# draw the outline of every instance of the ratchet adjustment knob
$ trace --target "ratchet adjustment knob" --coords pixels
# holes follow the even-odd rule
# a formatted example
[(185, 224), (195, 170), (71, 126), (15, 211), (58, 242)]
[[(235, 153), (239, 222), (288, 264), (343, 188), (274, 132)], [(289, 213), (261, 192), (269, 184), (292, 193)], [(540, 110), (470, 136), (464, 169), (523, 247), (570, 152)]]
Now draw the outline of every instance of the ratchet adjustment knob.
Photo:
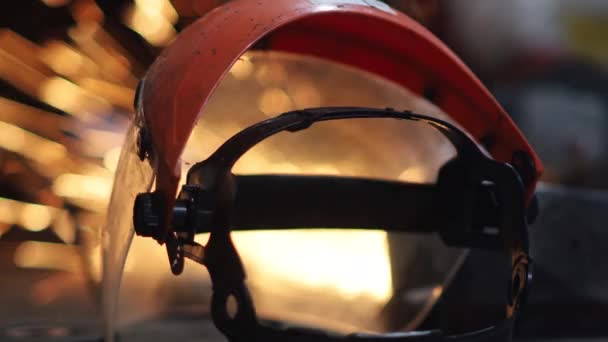
[(163, 217), (164, 213), (163, 198), (161, 194), (156, 192), (139, 193), (135, 200), (133, 211), (133, 222), (136, 234), (140, 236), (148, 237), (152, 237), (156, 239), (160, 238), (164, 221)]

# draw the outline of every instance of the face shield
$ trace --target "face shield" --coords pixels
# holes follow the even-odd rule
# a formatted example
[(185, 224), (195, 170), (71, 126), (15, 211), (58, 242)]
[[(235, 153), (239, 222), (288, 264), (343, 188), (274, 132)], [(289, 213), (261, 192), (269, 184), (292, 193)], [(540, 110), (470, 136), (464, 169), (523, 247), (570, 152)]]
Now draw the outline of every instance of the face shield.
[[(509, 144), (487, 144), (488, 152), (502, 161), (511, 159), (517, 147), (529, 148), (507, 118), (496, 120), (496, 103), (483, 97), (484, 91), (470, 73), (457, 71), (445, 77), (451, 82), (466, 84), (455, 93), (471, 92), (468, 103), (441, 88), (441, 106), (454, 109), (449, 119), (438, 107), (423, 99), (420, 87), (406, 88), (404, 79), (393, 78), (385, 62), (367, 66), (364, 57), (347, 64), (324, 50), (302, 53), (283, 36), (277, 34), (272, 41), (287, 52), (269, 51), (230, 55), (243, 48), (236, 39), (234, 48), (212, 48), (203, 51), (216, 59), (202, 58), (203, 50), (191, 50), (194, 44), (176, 44), (162, 55), (145, 78), (140, 100), (146, 119), (139, 141), (150, 135), (151, 144), (139, 144), (139, 154), (153, 157), (144, 160), (157, 166), (155, 187), (134, 198), (132, 215), (140, 235), (150, 236), (165, 246), (160, 248), (152, 239), (135, 239), (124, 269), (122, 293), (133, 293), (132, 299), (119, 300), (118, 309), (105, 310), (110, 321), (115, 313), (121, 322), (141, 319), (180, 308), (196, 308), (198, 315), (210, 314), (221, 331), (231, 339), (237, 339), (221, 321), (239, 320), (244, 314), (271, 324), (262, 334), (281, 335), (277, 321), (339, 334), (376, 333), (413, 329), (422, 321), (462, 261), (464, 249), (446, 247), (436, 233), (451, 241), (451, 246), (468, 247), (471, 235), (459, 240), (455, 235), (430, 229), (428, 234), (410, 234), (404, 229), (398, 233), (370, 219), (367, 223), (364, 209), (345, 211), (330, 223), (331, 214), (298, 216), (300, 220), (252, 224), (240, 215), (219, 215), (223, 228), (230, 219), (243, 224), (227, 235), (216, 234), (196, 220), (206, 216), (202, 199), (188, 192), (225, 171), (235, 174), (218, 183), (218, 199), (231, 201), (230, 182), (243, 189), (253, 182), (248, 202), (242, 208), (261, 220), (278, 217), (276, 208), (289, 202), (275, 199), (272, 205), (262, 205), (263, 197), (281, 191), (281, 180), (301, 181), (302, 193), (287, 198), (305, 198), (308, 206), (344, 193), (330, 189), (349, 185), (332, 179), (365, 179), (373, 192), (382, 184), (411, 184), (413, 188), (430, 189), (440, 182), (441, 170), (458, 156), (475, 156), (476, 162), (485, 163), (487, 155), (471, 138), (479, 140), (486, 130), (496, 132), (495, 139)], [(491, 333), (508, 331), (520, 290), (526, 286), (525, 258), (518, 254), (527, 248), (518, 233), (506, 236), (514, 279), (506, 323), (490, 329)], [(294, 120), (289, 129), (298, 133), (260, 134), (231, 165), (199, 170), (198, 165), (214, 158), (231, 157), (224, 147), (257, 131), (262, 132), (284, 120)], [(233, 251), (231, 262), (216, 262), (207, 276), (201, 266), (185, 265), (187, 258), (210, 267), (205, 252), (219, 240), (230, 243), (210, 254)], [(526, 179), (526, 191), (504, 200), (513, 205), (497, 216), (523, 218), (523, 212), (511, 213), (531, 197), (536, 170)], [(235, 270), (248, 275), (237, 294), (222, 290), (225, 279), (215, 271), (224, 264), (226, 278)], [(203, 26), (184, 31), (181, 41), (213, 39)], [(378, 21), (398, 22), (394, 12), (373, 7)], [(492, 107), (491, 114), (474, 121), (469, 106)], [(114, 236), (132, 236), (132, 224), (116, 224)], [(121, 262), (106, 268), (109, 279), (120, 280)], [(502, 181), (482, 183), (477, 173), (473, 183), (483, 189), (499, 184), (508, 193)], [(462, 67), (448, 55), (427, 62)], [(108, 245), (109, 259), (120, 261), (123, 249)], [(359, 5), (321, 8), (328, 11), (361, 11)], [(205, 20), (211, 28), (214, 21), (231, 12), (219, 10)], [(116, 197), (118, 204), (110, 206), (128, 212), (133, 203), (123, 203)], [(180, 173), (185, 184), (177, 198), (174, 193)], [(324, 122), (300, 121), (298, 111)], [(115, 293), (119, 281), (107, 281), (108, 293)], [(259, 177), (271, 177), (267, 188), (259, 188)], [(508, 174), (514, 189), (522, 189), (517, 177)], [(481, 245), (492, 239), (494, 248), (502, 245), (495, 238), (475, 240)], [(257, 25), (253, 29), (258, 35), (271, 28)], [(209, 67), (194, 68), (196, 56)], [(181, 276), (174, 281), (166, 265), (168, 255), (170, 270)], [(248, 300), (255, 302), (256, 316), (248, 309)], [(490, 228), (481, 234), (503, 236)], [(355, 21), (366, 16), (348, 16), (342, 18)], [(309, 189), (308, 177), (319, 178)], [(428, 209), (426, 201), (410, 202)], [(193, 218), (190, 210), (198, 211), (203, 216)], [(526, 224), (500, 221), (503, 226)], [(417, 333), (406, 333), (403, 338), (413, 339)], [(321, 196), (310, 196), (310, 190), (320, 191)], [(375, 202), (365, 208), (384, 208)], [(224, 62), (233, 66), (224, 74)], [(291, 218), (292, 208), (282, 218)], [(325, 16), (318, 23), (328, 25)], [(194, 85), (204, 79), (199, 89)], [(375, 218), (392, 215), (369, 215)], [(429, 338), (434, 332), (421, 334)]]
[[(438, 236), (401, 233), (392, 234), (377, 230), (316, 230), (236, 232), (234, 238), (246, 264), (253, 296), (260, 303), (259, 310), (270, 318), (287, 320), (340, 332), (367, 331), (381, 332), (390, 328), (388, 320), (382, 317), (382, 311), (393, 297), (408, 298), (397, 303), (408, 316), (402, 316), (391, 330), (411, 327), (422, 320), (462, 260), (466, 250), (446, 247)], [(357, 69), (311, 57), (285, 53), (253, 52), (243, 55), (219, 85), (202, 117), (193, 130), (182, 157), (182, 169), (184, 173), (196, 162), (206, 158), (226, 140), (248, 126), (286, 111), (301, 108), (351, 105), (373, 107), (409, 108), (443, 119), (448, 117), (426, 100), (393, 83)], [(258, 145), (244, 156), (235, 167), (235, 174), (251, 175), (258, 174), (331, 175), (426, 183), (436, 182), (439, 167), (455, 155), (455, 149), (445, 137), (420, 123), (397, 123), (387, 120), (361, 119), (320, 124), (303, 134), (278, 136)], [(136, 118), (128, 131), (116, 174), (116, 180), (104, 235), (104, 291), (107, 299), (117, 296), (110, 291), (117, 288), (133, 234), (131, 205), (137, 194), (151, 190), (154, 174), (153, 157), (142, 161), (139, 154), (142, 122)], [(168, 273), (166, 269), (150, 269), (145, 273), (127, 268), (123, 288), (129, 288), (130, 272), (137, 272), (137, 283), (143, 278), (160, 278)], [(142, 309), (128, 314), (133, 305), (126, 305), (123, 314), (127, 323), (171, 307)], [(136, 239), (129, 259), (141, 259), (158, 247)], [(154, 302), (162, 285), (135, 296), (141, 303)], [(189, 304), (199, 307), (206, 302), (210, 293), (202, 293)], [(191, 285), (210, 289), (209, 276), (204, 276)], [(422, 262), (426, 263), (425, 272), (408, 272)], [(209, 236), (197, 235), (197, 241), (204, 242)], [(343, 84), (357, 84), (346, 89)], [(147, 280), (146, 284), (159, 282)]]
[[(388, 232), (353, 226), (313, 224), (313, 230), (296, 224), (297, 230), (259, 225), (252, 231), (232, 233), (234, 244), (243, 261), (249, 289), (259, 318), (271, 322), (278, 321), (340, 333), (376, 333), (412, 329), (422, 322), (466, 255), (464, 249), (447, 247), (437, 234), (419, 234)], [(261, 174), (341, 177), (426, 185), (437, 182), (439, 169), (457, 154), (452, 140), (422, 122), (402, 122), (376, 118), (372, 115), (350, 120), (319, 123), (299, 134), (280, 134), (256, 145), (235, 164), (234, 175), (254, 176)], [(196, 125), (184, 152), (183, 167), (193, 173), (196, 157), (212, 159), (214, 150), (222, 150), (224, 141), (230, 141), (247, 130), (251, 123), (279, 120), (268, 107), (283, 106), (279, 111), (292, 109), (290, 89), (301, 89), (301, 82), (317, 96), (311, 96), (299, 104), (306, 108), (312, 104), (331, 109), (343, 103), (376, 106), (380, 103), (417, 109), (432, 113), (443, 123), (446, 116), (431, 104), (395, 84), (361, 71), (311, 57), (280, 53), (250, 53), (241, 58), (251, 68), (248, 78), (234, 70), (243, 67), (237, 64), (219, 86), (203, 118)], [(133, 233), (131, 219), (139, 216), (121, 201), (134, 200), (137, 189), (150, 188), (153, 172), (150, 156), (140, 160), (142, 136), (135, 123), (130, 131), (116, 176), (126, 175), (125, 182), (117, 181), (116, 185), (135, 190), (116, 192), (109, 214), (122, 219), (108, 225), (103, 239), (115, 239), (105, 246), (105, 291), (108, 299), (124, 266), (119, 262), (125, 255)], [(127, 269), (124, 287), (136, 292), (142, 311), (136, 312), (133, 300), (128, 300), (129, 322), (172, 310), (171, 293), (160, 293), (166, 270), (144, 268), (133, 272), (138, 283), (129, 285)], [(210, 301), (211, 292), (194, 294), (191, 288), (185, 307), (202, 307)], [(210, 290), (214, 285), (210, 278), (199, 275), (199, 280), (187, 275), (189, 286)], [(260, 217), (273, 216), (273, 206), (262, 204), (253, 207)], [(131, 259), (143, 259), (152, 245), (132, 252)], [(357, 85), (346, 92), (335, 91), (345, 79)], [(285, 78), (265, 79), (266, 68), (273, 68), (272, 73), (284, 73)], [(203, 246), (194, 242), (196, 247), (187, 248), (185, 254), (197, 260), (196, 248)], [(194, 241), (204, 244), (211, 240), (209, 234), (199, 234)], [(255, 102), (232, 96), (245, 91)], [(268, 193), (256, 191), (249, 196), (264, 198)], [(171, 241), (166, 241), (172, 265), (178, 261), (171, 259)], [(268, 183), (258, 190), (276, 191)], [(268, 104), (269, 90), (277, 99)], [(168, 291), (179, 291), (178, 287), (170, 286)], [(323, 198), (307, 198), (312, 202)], [(230, 113), (248, 113), (239, 116)]]

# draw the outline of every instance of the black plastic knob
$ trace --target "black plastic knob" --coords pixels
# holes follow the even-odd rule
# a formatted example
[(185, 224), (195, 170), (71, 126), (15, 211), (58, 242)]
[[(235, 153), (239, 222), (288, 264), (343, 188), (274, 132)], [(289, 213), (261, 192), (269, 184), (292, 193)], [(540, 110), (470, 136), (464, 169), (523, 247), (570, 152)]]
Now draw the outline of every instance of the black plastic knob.
[(155, 192), (153, 193), (141, 193), (136, 196), (133, 212), (133, 222), (136, 234), (140, 236), (151, 237), (158, 239), (162, 232), (162, 226), (164, 222), (163, 215), (164, 213), (163, 198), (161, 194)]

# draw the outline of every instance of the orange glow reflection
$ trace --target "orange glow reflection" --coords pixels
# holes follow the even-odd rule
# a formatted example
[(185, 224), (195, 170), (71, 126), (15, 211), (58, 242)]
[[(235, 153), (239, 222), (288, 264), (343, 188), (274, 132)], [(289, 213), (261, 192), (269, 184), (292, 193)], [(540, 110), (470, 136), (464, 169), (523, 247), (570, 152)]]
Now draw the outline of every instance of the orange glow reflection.
[(96, 75), (99, 71), (98, 66), (89, 58), (85, 56), (75, 49), (64, 42), (60, 41), (48, 41), (41, 50), (39, 57), (54, 71), (59, 74), (70, 78), (81, 77), (85, 75)]
[(165, 46), (174, 38), (177, 33), (172, 24), (165, 16), (162, 8), (152, 7), (147, 7), (147, 3), (160, 4), (166, 2), (157, 0), (154, 1), (148, 0), (146, 1), (137, 1), (135, 5), (126, 9), (124, 16), (124, 20), (126, 25), (139, 34), (152, 45), (157, 46)]
[(0, 223), (10, 225), (19, 225), (25, 229), (36, 232), (44, 229), (48, 227), (52, 224), (53, 228), (65, 242), (73, 241), (74, 237), (73, 227), (65, 211), (61, 209), (49, 206), (13, 200), (0, 197)]
[(169, 0), (135, 0), (136, 5), (147, 13), (152, 16), (160, 15), (170, 23), (175, 24), (179, 17), (177, 12)]
[(96, 96), (63, 78), (57, 77), (52, 77), (47, 80), (41, 85), (40, 92), (40, 98), (47, 103), (66, 112), (74, 115), (86, 121), (90, 121), (94, 119), (96, 115), (111, 112), (111, 107), (109, 103), (101, 98)]
[(82, 88), (100, 97), (113, 104), (132, 111), (133, 105), (133, 98), (135, 97), (135, 93), (134, 89), (102, 80), (91, 78), (81, 78), (78, 82)]
[(67, 154), (66, 148), (62, 145), (28, 132), (16, 126), (0, 121), (0, 147), (5, 149), (25, 156), (33, 160), (42, 164), (48, 164), (55, 163), (64, 159)]
[(32, 231), (40, 231), (46, 228), (50, 225), (52, 217), (51, 213), (49, 208), (45, 206), (33, 204), (27, 204), (22, 207), (19, 223), (26, 229)]
[(251, 280), (263, 284), (286, 282), (300, 286), (334, 291), (340, 293), (346, 299), (353, 299), (359, 297), (369, 297), (379, 302), (387, 301), (392, 293), (390, 263), (385, 231), (339, 230), (314, 230), (292, 230), (276, 232), (263, 231), (257, 232), (238, 232), (234, 234), (235, 244), (250, 270)]
[(121, 150), (120, 147), (115, 147), (106, 151), (103, 157), (103, 164), (105, 168), (114, 173), (117, 167), (120, 155)]
[(18, 223), (19, 211), (19, 202), (7, 199), (0, 198), (0, 222), (10, 225)]
[(43, 3), (50, 7), (59, 7), (67, 5), (71, 0), (41, 0)]
[(68, 139), (62, 131), (70, 127), (70, 121), (64, 117), (27, 105), (1, 97), (0, 98), (0, 120), (12, 125), (14, 125), (56, 142), (67, 142)]
[(16, 58), (21, 63), (25, 64), (44, 75), (50, 75), (50, 70), (39, 60), (38, 56), (40, 52), (40, 48), (34, 43), (14, 32), (8, 29), (4, 29), (0, 28), (0, 50), (7, 54)]
[(250, 60), (249, 56), (243, 56), (238, 59), (230, 70), (229, 73), (237, 79), (242, 80), (246, 79), (253, 73), (254, 67)]
[(77, 247), (62, 244), (32, 241), (27, 241), (20, 244), (17, 248), (14, 255), (14, 262), (18, 267), (27, 268), (52, 269), (76, 272), (81, 266)]
[(276, 87), (265, 89), (261, 95), (259, 101), (259, 109), (264, 113), (270, 117), (272, 117), (284, 112), (290, 111), (293, 107), (292, 102), (289, 96), (283, 89)]
[(68, 34), (82, 54), (86, 55), (89, 58), (99, 67), (104, 78), (110, 81), (134, 87), (137, 83), (137, 79), (133, 75), (130, 69), (133, 67), (131, 58), (126, 50), (108, 33), (97, 23), (93, 22), (88, 22), (84, 23), (79, 23), (79, 25), (68, 30)]
[(110, 198), (112, 179), (109, 177), (102, 177), (90, 175), (68, 174), (64, 174), (57, 177), (53, 184), (53, 190), (58, 196), (66, 197), (99, 201), (106, 201)]

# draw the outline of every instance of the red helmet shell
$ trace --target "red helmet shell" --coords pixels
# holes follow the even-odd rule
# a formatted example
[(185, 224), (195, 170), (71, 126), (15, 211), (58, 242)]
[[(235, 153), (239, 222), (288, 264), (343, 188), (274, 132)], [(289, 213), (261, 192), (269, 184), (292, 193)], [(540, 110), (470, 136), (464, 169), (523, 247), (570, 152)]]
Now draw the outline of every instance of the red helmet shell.
[(159, 161), (155, 188), (164, 193), (170, 206), (174, 200), (180, 173), (179, 159), (194, 126), (217, 85), (236, 60), (254, 44), (259, 43), (264, 49), (283, 51), (316, 56), (356, 67), (389, 79), (419, 94), (432, 93), (434, 103), (447, 113), (476, 139), (493, 142), (486, 148), (496, 160), (511, 163), (516, 153), (525, 153), (534, 167), (525, 184), (529, 200), (532, 195), (536, 182), (542, 171), (542, 164), (524, 137), (504, 110), (480, 81), (455, 54), (430, 32), (407, 16), (376, 0), (237, 0), (217, 8), (185, 29), (158, 58), (147, 73), (142, 90), (142, 104), (138, 110), (143, 112)]

